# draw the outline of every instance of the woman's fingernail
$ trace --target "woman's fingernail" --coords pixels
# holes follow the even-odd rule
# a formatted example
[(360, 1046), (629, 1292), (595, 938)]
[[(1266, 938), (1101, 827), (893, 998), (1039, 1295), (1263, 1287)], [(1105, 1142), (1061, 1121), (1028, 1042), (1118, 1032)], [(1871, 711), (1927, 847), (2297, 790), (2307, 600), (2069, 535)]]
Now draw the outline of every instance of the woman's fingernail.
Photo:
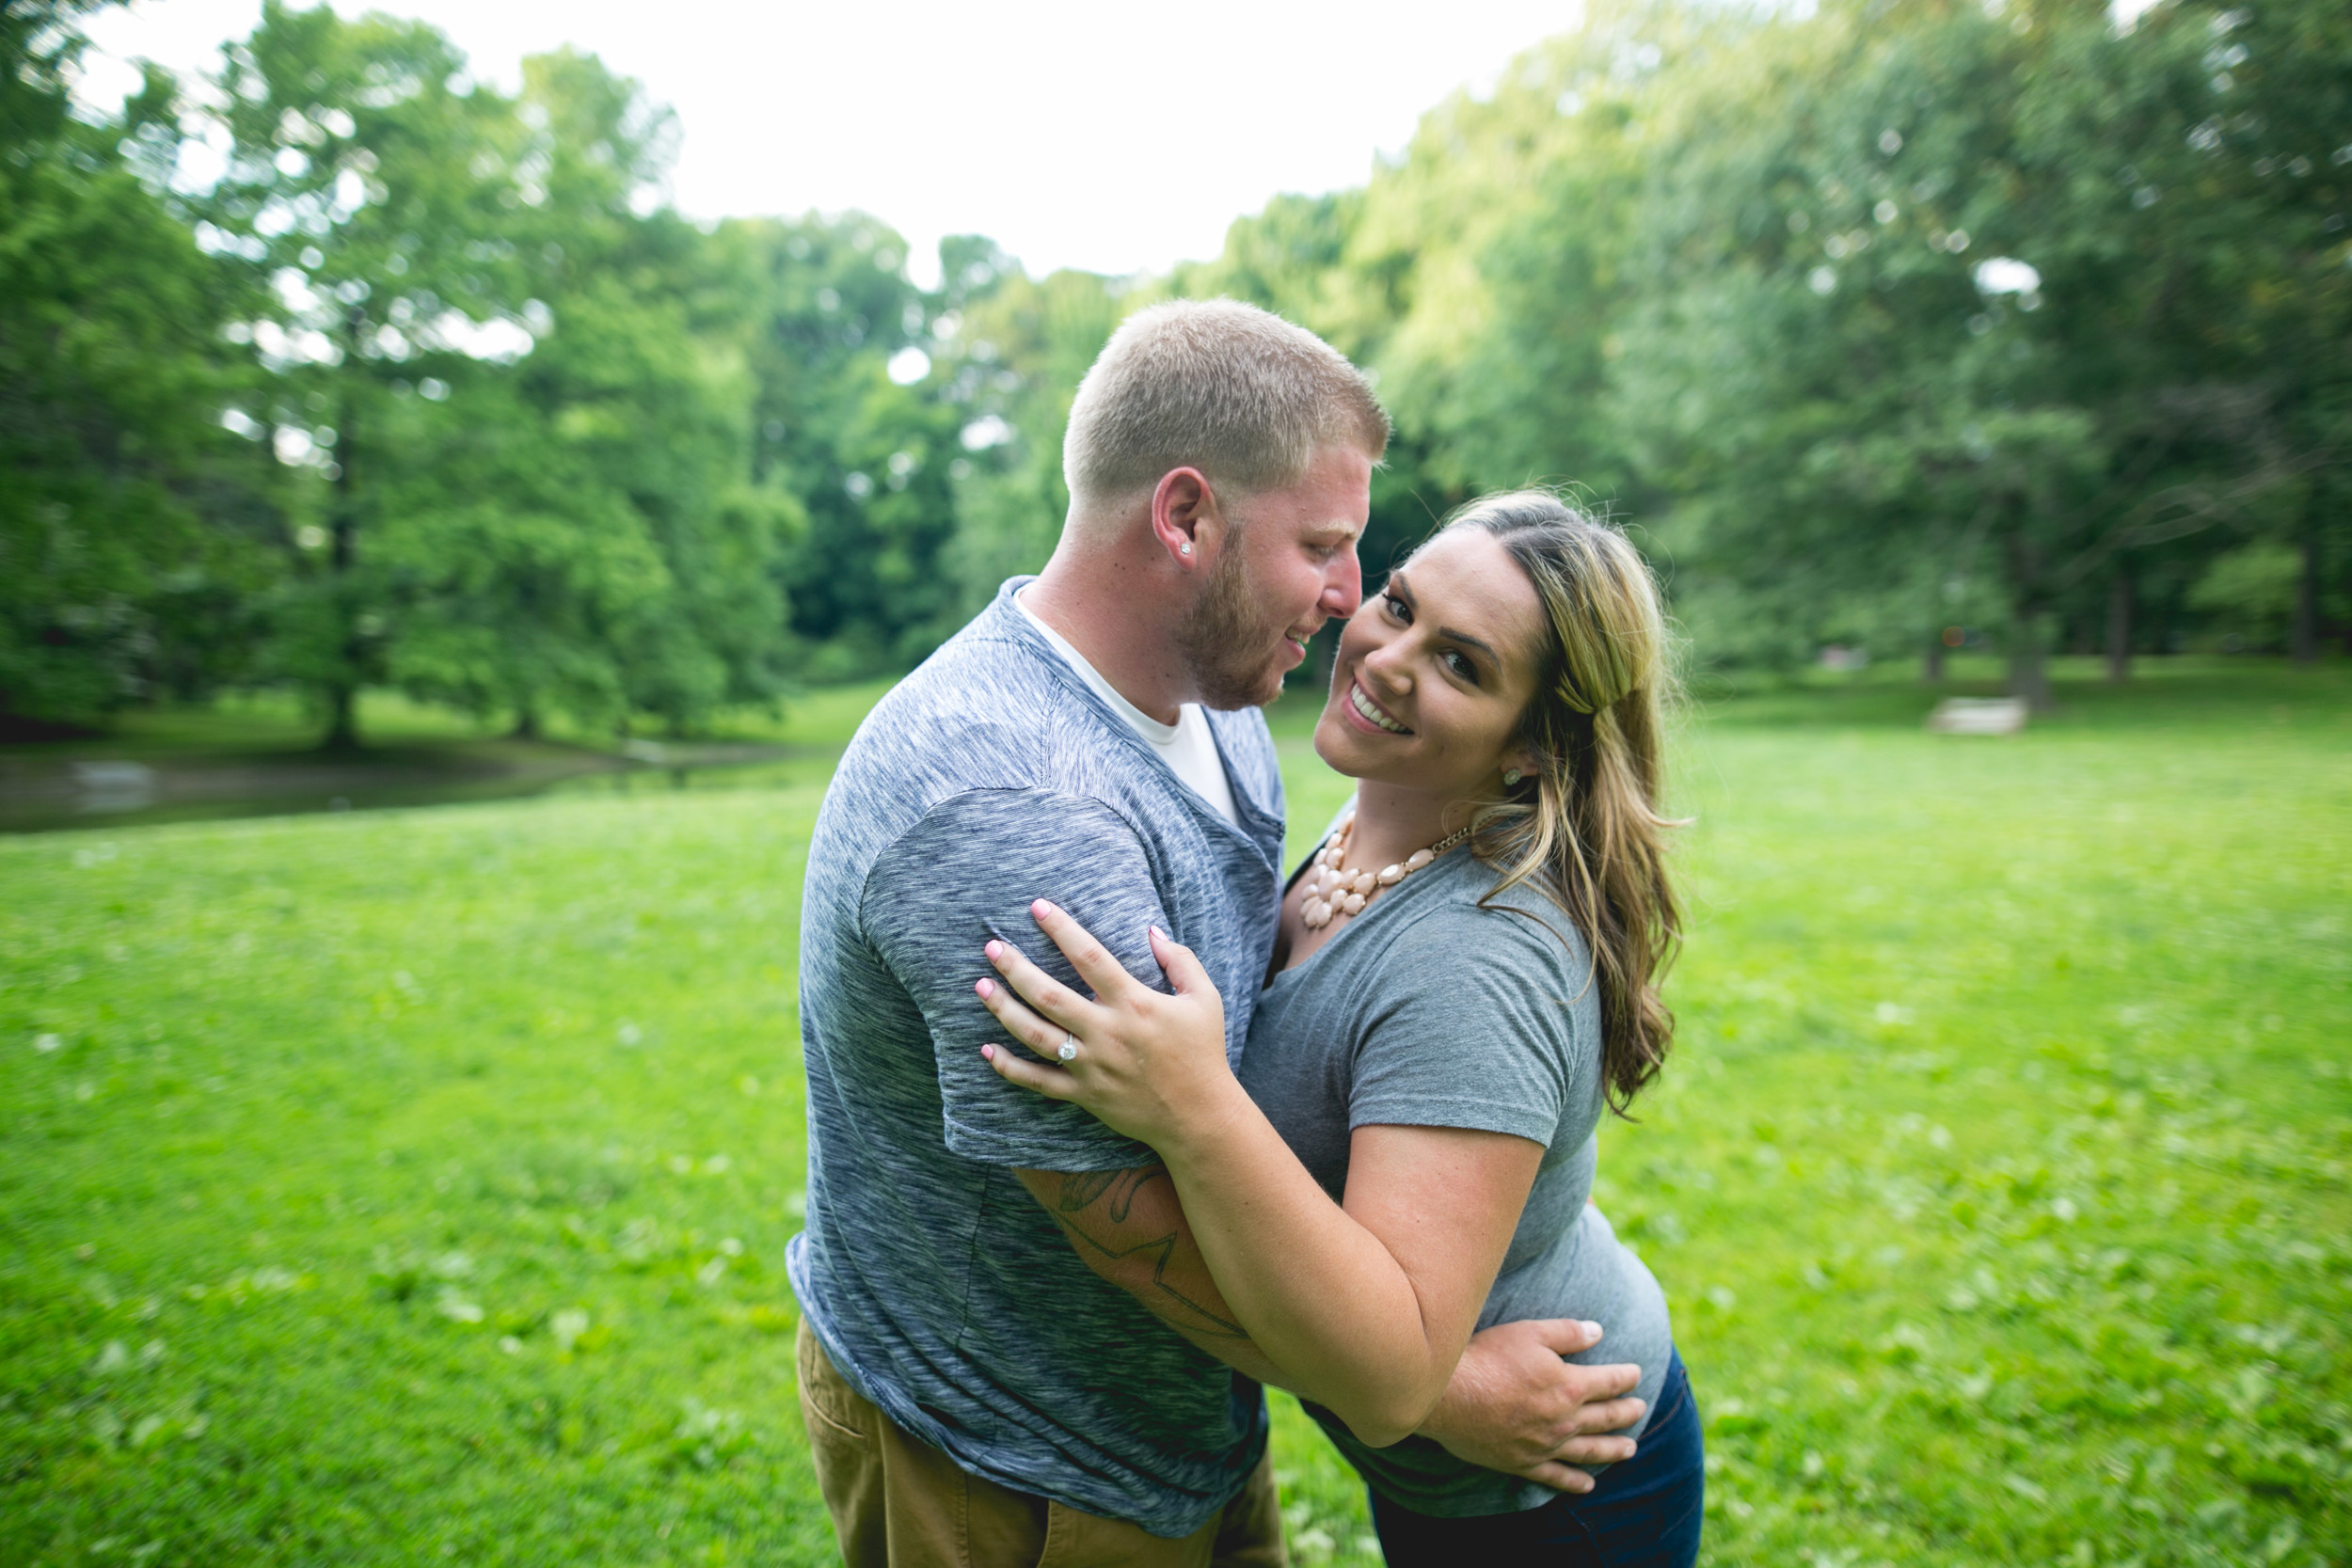
[(1035, 900), (1031, 907), (1033, 915), (1040, 918), (1056, 912), (1056, 907), (1049, 901), (1042, 899)]
[(1168, 934), (1154, 923), (1150, 928), (1152, 934), (1159, 938), (1163, 941), (1172, 941)]
[(983, 978), (976, 983), (976, 991), (980, 997), (985, 998), (993, 994), (994, 989), (993, 984), (990, 980)]
[(993, 940), (984, 945), (984, 953), (990, 959), (994, 960), (1001, 956), (1003, 949), (1003, 944), (999, 942)]
[(995, 1048), (992, 1045), (984, 1044), (980, 1049), (980, 1053), (984, 1059), (993, 1061)]
[(1598, 1323), (1591, 1321), (1582, 1321), (1581, 1325), (1585, 1332), (1597, 1339), (1602, 1336), (1604, 1331)]

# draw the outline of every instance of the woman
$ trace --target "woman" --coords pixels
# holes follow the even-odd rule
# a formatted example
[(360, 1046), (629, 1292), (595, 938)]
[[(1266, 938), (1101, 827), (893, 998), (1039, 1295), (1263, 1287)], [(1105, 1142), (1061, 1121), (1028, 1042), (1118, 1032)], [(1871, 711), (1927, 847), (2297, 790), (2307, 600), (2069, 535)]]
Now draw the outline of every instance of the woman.
[[(1653, 989), (1680, 921), (1663, 866), (1659, 713), (1668, 675), (1655, 583), (1625, 540), (1541, 492), (1473, 502), (1410, 559), (1344, 628), (1314, 745), (1359, 794), (1285, 893), (1279, 942), (1236, 1076), (1226, 1062), (1221, 1002), (1191, 953), (1152, 932), (1173, 996), (1135, 982), (1066, 913), (1040, 904), (1038, 919), (1097, 993), (1092, 1002), (1057, 984), (1003, 942), (986, 948), (1006, 983), (978, 986), (993, 1015), (1053, 1066), (988, 1047), (997, 1072), (1040, 1093), (1073, 1101), (1162, 1155), (1225, 1303), (1370, 1483), (1375, 1522), (1390, 1564), (1570, 1560), (1686, 1567), (1696, 1560), (1703, 1484), (1698, 1421), (1657, 1284), (1588, 1203), (1603, 1107), (1621, 1110), (1660, 1070), (1673, 1024)], [(1579, 1497), (1478, 1467), (1415, 1432), (1438, 1402), (1471, 1332), (1498, 1322), (1572, 1315), (1601, 1322), (1611, 1360), (1643, 1364), (1638, 1451)]]

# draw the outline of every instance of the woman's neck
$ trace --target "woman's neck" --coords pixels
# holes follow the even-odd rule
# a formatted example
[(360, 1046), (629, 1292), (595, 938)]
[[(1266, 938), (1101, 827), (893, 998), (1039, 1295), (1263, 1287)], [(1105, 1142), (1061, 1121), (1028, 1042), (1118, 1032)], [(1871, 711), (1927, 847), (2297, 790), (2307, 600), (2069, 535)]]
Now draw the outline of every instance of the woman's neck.
[(1402, 862), (1418, 850), (1429, 847), (1470, 823), (1470, 809), (1469, 801), (1390, 784), (1361, 780), (1358, 787), (1356, 818), (1350, 835), (1348, 861), (1354, 869), (1375, 869)]

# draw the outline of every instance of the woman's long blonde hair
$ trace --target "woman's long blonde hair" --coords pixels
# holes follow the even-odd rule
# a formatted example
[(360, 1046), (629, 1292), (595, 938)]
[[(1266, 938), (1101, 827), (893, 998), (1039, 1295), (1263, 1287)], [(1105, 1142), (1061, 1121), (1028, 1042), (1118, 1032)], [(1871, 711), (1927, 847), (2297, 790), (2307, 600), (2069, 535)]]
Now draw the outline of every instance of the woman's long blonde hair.
[(1663, 711), (1674, 691), (1666, 628), (1657, 584), (1643, 558), (1621, 534), (1544, 490), (1482, 497), (1455, 512), (1444, 528), (1475, 528), (1492, 536), (1527, 576), (1543, 606), (1548, 630), (1537, 690), (1523, 714), (1518, 736), (1539, 758), (1536, 769), (1479, 808), (1472, 819), (1472, 852), (1505, 872), (1488, 898), (1523, 880), (1534, 882), (1563, 907), (1587, 941), (1603, 1012), (1603, 1074), (1609, 1104), (1619, 1115), (1658, 1074), (1669, 1049), (1675, 1021), (1656, 989), (1679, 946), (1683, 918), (1666, 867), (1667, 831), (1677, 824), (1661, 815)]

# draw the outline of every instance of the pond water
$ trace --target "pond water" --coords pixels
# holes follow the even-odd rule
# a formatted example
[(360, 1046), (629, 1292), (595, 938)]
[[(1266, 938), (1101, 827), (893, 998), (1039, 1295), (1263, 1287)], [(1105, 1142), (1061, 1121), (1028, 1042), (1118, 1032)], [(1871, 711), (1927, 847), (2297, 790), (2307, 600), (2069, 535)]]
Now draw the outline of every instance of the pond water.
[(80, 762), (0, 787), (0, 832), (25, 833), (199, 820), (416, 807), (534, 798), (642, 795), (704, 789), (781, 789), (823, 784), (840, 755), (838, 747), (761, 748), (755, 754), (703, 756), (677, 766), (647, 761), (565, 771), (468, 770), (286, 759), (268, 767), (160, 768), (143, 762), (110, 760)]

